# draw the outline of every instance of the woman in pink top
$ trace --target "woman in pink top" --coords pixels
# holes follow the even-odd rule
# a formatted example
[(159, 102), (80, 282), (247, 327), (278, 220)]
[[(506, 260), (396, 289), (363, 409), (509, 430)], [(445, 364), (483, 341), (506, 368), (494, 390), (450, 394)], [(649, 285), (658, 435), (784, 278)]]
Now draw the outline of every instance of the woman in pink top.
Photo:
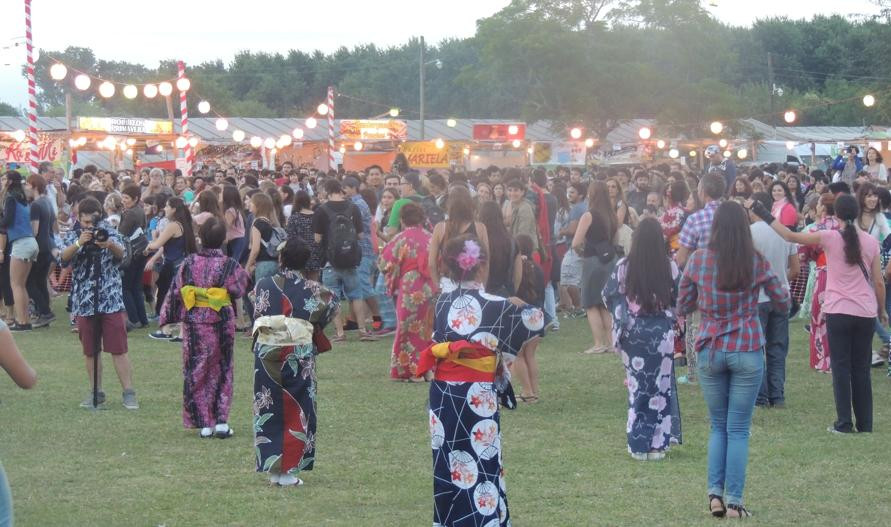
[(832, 374), (837, 420), (829, 430), (836, 433), (850, 433), (854, 431), (851, 408), (856, 419), (856, 430), (860, 432), (872, 432), (872, 398), (870, 368), (871, 348), (876, 318), (887, 325), (887, 314), (885, 310), (885, 289), (878, 241), (855, 226), (860, 212), (857, 200), (851, 195), (838, 195), (835, 204), (836, 216), (843, 226), (841, 231), (828, 230), (806, 233), (794, 233), (774, 218), (766, 208), (756, 203), (748, 203), (754, 213), (766, 221), (786, 240), (805, 245), (820, 245), (827, 257), (827, 282), (822, 309), (826, 313), (828, 340), (832, 355)]
[(783, 181), (774, 181), (770, 187), (770, 194), (772, 199), (771, 214), (783, 225), (790, 229), (795, 230), (798, 224), (798, 213), (795, 201), (788, 186)]

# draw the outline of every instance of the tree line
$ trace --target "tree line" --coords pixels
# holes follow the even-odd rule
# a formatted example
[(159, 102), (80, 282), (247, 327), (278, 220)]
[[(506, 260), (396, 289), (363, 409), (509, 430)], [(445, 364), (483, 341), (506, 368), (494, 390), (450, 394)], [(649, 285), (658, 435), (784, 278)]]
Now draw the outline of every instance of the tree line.
[[(800, 125), (852, 125), (891, 124), (891, 65), (885, 58), (891, 55), (891, 28), (887, 9), (881, 16), (816, 16), (809, 20), (763, 19), (748, 27), (733, 27), (714, 19), (698, 0), (514, 0), (500, 12), (478, 21), (474, 37), (447, 40), (427, 47), (425, 56), (440, 63), (425, 66), (426, 118), (466, 117), (535, 120), (548, 119), (563, 125), (582, 125), (601, 133), (627, 118), (654, 118), (660, 126), (689, 129), (706, 126), (710, 121), (749, 117), (781, 123), (785, 109), (797, 109)], [(290, 50), (287, 54), (241, 51), (228, 63), (218, 60), (189, 66), (191, 109), (204, 98), (223, 116), (264, 117), (308, 116), (324, 98), (329, 84), (338, 87), (337, 116), (372, 117), (399, 106), (402, 118), (417, 119), (420, 105), (418, 85), (420, 40), (413, 37), (402, 45), (386, 48), (368, 44), (327, 53)], [(112, 80), (138, 83), (176, 77), (176, 61), (164, 60), (156, 67), (100, 59), (89, 49), (75, 46), (59, 51), (44, 50), (36, 66), (41, 115), (64, 115), (64, 92), (71, 91), (74, 115), (124, 115), (164, 117), (168, 114), (162, 99), (99, 98), (94, 88), (81, 93), (68, 83), (58, 84), (49, 77), (49, 68), (57, 58), (70, 67)], [(865, 108), (860, 99), (869, 92), (878, 100), (873, 108)], [(768, 52), (773, 62), (773, 86), (768, 65)]]

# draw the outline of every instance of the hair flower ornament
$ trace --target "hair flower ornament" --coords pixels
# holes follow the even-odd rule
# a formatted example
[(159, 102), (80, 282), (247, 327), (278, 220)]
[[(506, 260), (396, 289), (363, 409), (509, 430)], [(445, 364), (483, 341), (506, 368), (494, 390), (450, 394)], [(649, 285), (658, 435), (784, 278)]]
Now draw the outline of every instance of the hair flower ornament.
[(464, 244), (464, 249), (456, 258), (458, 264), (461, 269), (465, 271), (469, 271), (479, 264), (480, 260), (480, 247), (478, 243), (472, 240), (467, 240)]

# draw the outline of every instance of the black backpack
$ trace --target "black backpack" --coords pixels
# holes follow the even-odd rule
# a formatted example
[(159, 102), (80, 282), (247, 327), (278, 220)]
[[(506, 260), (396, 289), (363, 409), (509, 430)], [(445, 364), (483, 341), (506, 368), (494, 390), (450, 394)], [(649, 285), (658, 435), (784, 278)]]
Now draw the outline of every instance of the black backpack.
[(431, 231), (438, 223), (445, 221), (446, 216), (443, 210), (436, 204), (436, 200), (431, 196), (427, 196), (423, 197), (410, 197), (411, 200), (419, 205), (423, 209)]
[(259, 220), (267, 222), (271, 231), (269, 240), (261, 240), (261, 246), (268, 256), (274, 259), (278, 258), (280, 245), (287, 241), (287, 234), (284, 228), (274, 226), (264, 218), (257, 218), (254, 223)]
[(323, 205), (329, 220), (326, 242), (326, 259), (336, 269), (349, 269), (357, 267), (361, 260), (361, 250), (359, 245), (358, 234), (353, 221), (354, 207), (351, 203), (347, 202), (348, 206), (346, 210), (342, 212), (336, 211), (327, 204)]

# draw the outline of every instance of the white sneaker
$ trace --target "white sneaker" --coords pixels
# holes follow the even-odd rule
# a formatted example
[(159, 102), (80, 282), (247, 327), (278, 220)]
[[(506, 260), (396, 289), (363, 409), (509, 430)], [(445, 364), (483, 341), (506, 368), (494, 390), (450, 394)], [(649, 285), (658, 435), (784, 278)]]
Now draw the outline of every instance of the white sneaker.
[(649, 458), (647, 453), (639, 453), (631, 452), (630, 454), (633, 459), (639, 461), (645, 461)]
[(287, 474), (281, 474), (279, 478), (278, 485), (281, 486), (298, 486), (303, 485), (303, 480), (294, 476)]
[(646, 455), (648, 461), (659, 460), (664, 460), (666, 455), (664, 452), (651, 452)]
[(221, 439), (225, 439), (231, 437), (234, 433), (227, 423), (220, 423), (215, 426), (214, 430), (214, 434), (217, 438)]
[(269, 479), (271, 484), (276, 485), (278, 485), (280, 480), (280, 474), (276, 473), (270, 473)]
[(881, 366), (885, 363), (885, 361), (877, 352), (873, 351), (872, 354), (871, 363), (872, 367), (876, 367)]
[(204, 439), (211, 438), (213, 435), (213, 429), (209, 427), (205, 427), (200, 429), (199, 433), (199, 437)]

